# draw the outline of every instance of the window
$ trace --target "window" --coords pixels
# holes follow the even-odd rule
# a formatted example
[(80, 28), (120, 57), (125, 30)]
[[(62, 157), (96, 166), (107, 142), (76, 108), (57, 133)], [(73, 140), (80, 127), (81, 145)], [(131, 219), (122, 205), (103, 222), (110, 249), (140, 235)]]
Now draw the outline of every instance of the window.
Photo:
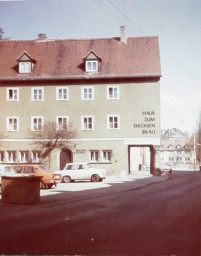
[(20, 151), (20, 156), (19, 154), (20, 162), (28, 162), (28, 159), (29, 155), (28, 151)]
[(37, 163), (41, 162), (40, 161), (41, 156), (41, 152), (39, 151), (32, 151), (32, 162)]
[(99, 151), (90, 151), (90, 162), (98, 162), (99, 160)]
[(16, 154), (15, 152), (9, 151), (7, 153), (7, 161), (10, 162), (15, 162)]
[(44, 122), (43, 117), (31, 117), (31, 130), (34, 131), (39, 131), (43, 130), (43, 124)]
[(86, 72), (94, 72), (98, 71), (98, 61), (96, 60), (94, 61), (86, 61)]
[(111, 162), (111, 159), (112, 153), (113, 152), (104, 150), (103, 152), (102, 150), (102, 156), (103, 162)]
[(68, 165), (66, 169), (67, 170), (75, 170), (75, 165)]
[(7, 101), (19, 101), (19, 88), (7, 88)]
[(82, 130), (93, 130), (94, 128), (94, 117), (92, 116), (82, 116), (81, 125), (82, 123)]
[(0, 162), (3, 162), (4, 160), (4, 152), (2, 151), (0, 151)]
[(7, 117), (7, 131), (19, 131), (19, 118), (17, 117)]
[(44, 99), (44, 88), (32, 88), (32, 101), (43, 101)]
[(60, 130), (67, 130), (68, 128), (69, 121), (67, 120), (70, 119), (66, 116), (62, 117), (57, 117), (56, 121), (57, 123), (57, 129)]
[(25, 166), (24, 169), (24, 173), (34, 173), (35, 171), (33, 167), (31, 166)]
[(117, 86), (108, 86), (107, 89), (107, 99), (119, 99), (119, 87)]
[(91, 87), (87, 86), (89, 87), (83, 87), (82, 90), (82, 100), (94, 100), (94, 89), (95, 88)]
[(56, 88), (56, 100), (69, 100), (69, 88), (67, 87), (60, 87)]
[(120, 119), (119, 115), (108, 115), (107, 118), (107, 128), (110, 129), (120, 129)]
[(20, 62), (19, 65), (19, 73), (31, 73), (31, 62)]

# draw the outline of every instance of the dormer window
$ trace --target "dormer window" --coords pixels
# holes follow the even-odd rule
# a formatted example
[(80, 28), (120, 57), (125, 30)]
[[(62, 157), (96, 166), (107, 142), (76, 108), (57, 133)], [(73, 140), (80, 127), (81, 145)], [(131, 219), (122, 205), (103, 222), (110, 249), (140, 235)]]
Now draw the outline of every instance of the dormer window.
[(86, 72), (97, 72), (98, 70), (98, 61), (86, 61)]
[(83, 59), (85, 63), (85, 72), (89, 73), (98, 72), (99, 70), (101, 59), (92, 49)]
[(19, 65), (19, 73), (31, 73), (31, 62), (20, 62)]
[(28, 74), (32, 72), (34, 65), (36, 62), (27, 52), (23, 52), (22, 54), (17, 60), (19, 64), (18, 65), (18, 69), (20, 74)]

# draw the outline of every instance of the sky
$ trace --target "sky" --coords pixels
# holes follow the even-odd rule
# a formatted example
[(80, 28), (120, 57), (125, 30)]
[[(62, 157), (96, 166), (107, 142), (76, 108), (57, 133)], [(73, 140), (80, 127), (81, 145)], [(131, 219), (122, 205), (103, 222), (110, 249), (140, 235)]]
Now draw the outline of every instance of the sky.
[(43, 33), (47, 34), (48, 38), (55, 39), (102, 38), (119, 37), (121, 24), (126, 27), (126, 37), (158, 36), (159, 40), (160, 55), (162, 74), (161, 83), (161, 129), (168, 129), (175, 128), (192, 133), (197, 127), (199, 113), (201, 109), (201, 0), (23, 0), (0, 0), (0, 26), (4, 31), (4, 36), (16, 40), (32, 40), (37, 38), (39, 33)]

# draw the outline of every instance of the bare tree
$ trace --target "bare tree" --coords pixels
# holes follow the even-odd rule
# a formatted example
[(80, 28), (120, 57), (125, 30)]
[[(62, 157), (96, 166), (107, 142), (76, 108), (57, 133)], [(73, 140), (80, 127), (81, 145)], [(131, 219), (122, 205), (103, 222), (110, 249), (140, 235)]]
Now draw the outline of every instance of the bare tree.
[(10, 38), (5, 38), (4, 35), (4, 31), (2, 27), (0, 27), (0, 40), (10, 40)]
[(56, 122), (48, 122), (44, 124), (43, 130), (35, 132), (30, 132), (31, 136), (31, 137), (34, 141), (33, 143), (39, 147), (42, 151), (42, 158), (44, 158), (48, 157), (49, 159), (49, 167), (50, 169), (51, 157), (51, 152), (55, 149), (62, 149), (66, 147), (70, 147), (71, 141), (71, 140), (76, 138), (78, 134), (76, 130), (69, 127), (67, 128), (69, 129), (61, 129), (63, 128), (57, 126)]

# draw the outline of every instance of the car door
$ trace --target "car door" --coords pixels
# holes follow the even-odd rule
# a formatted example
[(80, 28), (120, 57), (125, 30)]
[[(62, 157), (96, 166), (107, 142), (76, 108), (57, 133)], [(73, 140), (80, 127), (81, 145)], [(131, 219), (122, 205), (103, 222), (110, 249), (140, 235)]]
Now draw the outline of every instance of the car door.
[(75, 164), (68, 164), (66, 167), (65, 172), (64, 170), (63, 176), (71, 176), (69, 177), (73, 180), (75, 180), (77, 175), (76, 174), (76, 168)]
[(83, 180), (88, 179), (89, 179), (91, 178), (89, 174), (88, 170), (85, 164), (77, 164), (76, 167), (77, 179)]

